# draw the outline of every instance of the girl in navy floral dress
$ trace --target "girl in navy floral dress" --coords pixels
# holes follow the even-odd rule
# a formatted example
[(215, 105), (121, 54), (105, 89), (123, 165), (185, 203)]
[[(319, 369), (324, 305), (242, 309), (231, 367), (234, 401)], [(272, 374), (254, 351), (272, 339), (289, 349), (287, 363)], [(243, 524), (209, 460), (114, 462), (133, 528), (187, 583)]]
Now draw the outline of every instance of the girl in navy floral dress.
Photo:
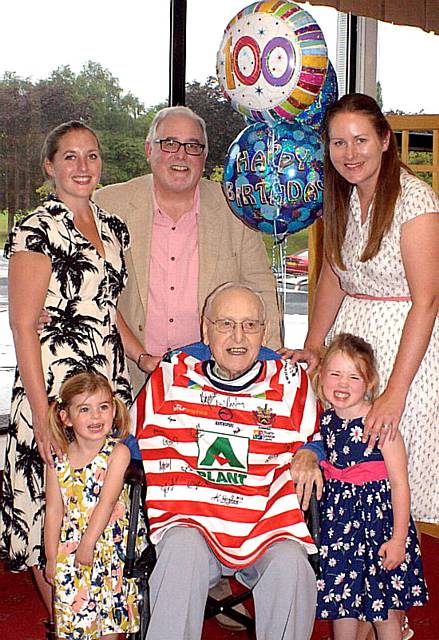
[(320, 398), (331, 406), (321, 417), (321, 432), (327, 458), (322, 464), (326, 481), (322, 501), (322, 521), (320, 554), (322, 574), (318, 584), (317, 618), (333, 620), (334, 640), (355, 640), (360, 620), (372, 622), (379, 640), (401, 640), (401, 614), (411, 606), (425, 604), (427, 596), (415, 527), (411, 516), (406, 453), (403, 441), (398, 431), (394, 439), (387, 437), (382, 444), (371, 449), (362, 441), (364, 420), (374, 399), (378, 385), (378, 380), (372, 348), (363, 339), (347, 334), (340, 334), (332, 342), (318, 371), (317, 382)]

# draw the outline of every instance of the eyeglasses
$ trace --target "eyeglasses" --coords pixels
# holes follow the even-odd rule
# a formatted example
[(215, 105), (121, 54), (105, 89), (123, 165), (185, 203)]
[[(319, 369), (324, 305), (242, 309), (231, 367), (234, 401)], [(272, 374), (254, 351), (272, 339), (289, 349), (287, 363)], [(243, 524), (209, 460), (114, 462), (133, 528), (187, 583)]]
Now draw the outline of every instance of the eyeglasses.
[(169, 139), (156, 139), (153, 143), (159, 144), (161, 151), (168, 153), (177, 153), (183, 145), (185, 152), (189, 155), (196, 156), (200, 156), (203, 152), (206, 145), (201, 143), (195, 142), (186, 142), (184, 143), (177, 140)]
[(247, 334), (254, 334), (258, 333), (265, 324), (265, 323), (258, 320), (245, 320), (241, 322), (237, 322), (233, 320), (229, 319), (218, 319), (213, 321), (206, 316), (204, 317), (212, 324), (213, 324), (218, 332), (226, 334), (234, 331), (237, 325), (241, 326), (244, 333)]

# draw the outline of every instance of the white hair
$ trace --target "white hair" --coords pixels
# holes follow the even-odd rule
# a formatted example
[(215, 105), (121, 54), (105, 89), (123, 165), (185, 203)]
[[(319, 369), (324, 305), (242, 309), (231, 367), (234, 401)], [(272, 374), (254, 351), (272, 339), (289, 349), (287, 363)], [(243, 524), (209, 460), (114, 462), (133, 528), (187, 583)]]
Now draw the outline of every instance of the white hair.
[(204, 154), (207, 158), (208, 152), (208, 141), (206, 125), (205, 121), (191, 109), (185, 106), (174, 106), (168, 107), (162, 109), (157, 112), (150, 126), (146, 139), (151, 145), (156, 138), (158, 125), (166, 118), (175, 115), (182, 115), (188, 117), (198, 124), (202, 132), (205, 146)]

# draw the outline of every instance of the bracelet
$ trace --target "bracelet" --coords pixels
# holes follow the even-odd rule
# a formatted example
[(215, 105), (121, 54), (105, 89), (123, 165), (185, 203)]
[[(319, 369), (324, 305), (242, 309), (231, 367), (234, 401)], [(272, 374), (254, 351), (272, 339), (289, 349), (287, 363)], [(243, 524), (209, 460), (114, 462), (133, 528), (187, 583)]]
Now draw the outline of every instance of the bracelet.
[(143, 352), (139, 354), (138, 358), (136, 363), (138, 368), (141, 369), (141, 362), (144, 357), (149, 356), (150, 356), (150, 354), (146, 352)]

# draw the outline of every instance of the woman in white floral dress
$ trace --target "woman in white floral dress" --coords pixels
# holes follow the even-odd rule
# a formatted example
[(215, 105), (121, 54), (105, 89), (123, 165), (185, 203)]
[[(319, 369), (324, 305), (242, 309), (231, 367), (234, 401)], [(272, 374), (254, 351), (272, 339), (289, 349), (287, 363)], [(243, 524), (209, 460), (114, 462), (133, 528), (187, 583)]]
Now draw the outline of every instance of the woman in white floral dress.
[(390, 426), (392, 431), (399, 427), (407, 449), (413, 514), (415, 520), (439, 523), (439, 475), (437, 461), (439, 457), (439, 330), (438, 310), (439, 268), (439, 199), (432, 189), (406, 169), (398, 160), (395, 136), (375, 101), (364, 94), (351, 94), (339, 99), (328, 113), (325, 167), (325, 258), (317, 289), (312, 320), (303, 351), (296, 352), (295, 358), (308, 360), (312, 367), (316, 365), (326, 336), (346, 332), (361, 336), (369, 342), (377, 355), (381, 394), (374, 403), (367, 417), (366, 427), (377, 429)]

